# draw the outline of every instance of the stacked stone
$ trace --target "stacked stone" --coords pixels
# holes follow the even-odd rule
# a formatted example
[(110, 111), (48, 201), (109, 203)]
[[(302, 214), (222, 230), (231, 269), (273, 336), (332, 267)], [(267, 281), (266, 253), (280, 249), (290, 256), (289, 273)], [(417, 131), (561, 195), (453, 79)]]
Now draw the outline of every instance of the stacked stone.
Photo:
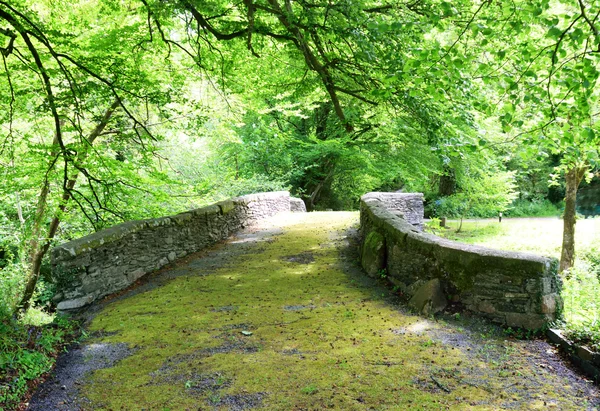
[(379, 201), (389, 211), (420, 230), (423, 230), (424, 202), (424, 198), (422, 193), (406, 193), (384, 192), (372, 192), (364, 195), (361, 199), (363, 201), (375, 199)]
[(252, 222), (269, 217), (281, 212), (289, 212), (291, 208), (289, 192), (275, 192), (248, 195), (172, 216), (124, 223), (58, 246), (52, 250), (52, 272), (59, 289), (55, 299), (59, 311), (75, 310), (87, 305), (98, 299), (126, 288), (147, 273), (154, 271), (179, 258), (202, 249), (226, 238)]
[[(432, 280), (439, 281), (441, 289), (448, 300), (463, 303), (467, 309), (505, 325), (530, 329), (538, 329), (557, 319), (562, 307), (556, 259), (524, 253), (502, 251), (459, 243), (421, 232), (414, 227), (422, 226), (422, 213), (420, 223), (414, 219), (409, 223), (399, 216), (396, 210), (403, 208), (396, 205), (391, 211), (387, 206), (393, 201), (403, 201), (399, 198), (392, 200), (388, 197), (399, 195), (394, 192), (385, 197), (378, 193), (369, 193), (361, 198), (361, 262), (368, 275), (375, 276), (385, 270), (386, 276), (408, 295), (412, 297), (423, 290), (437, 289)], [(405, 208), (415, 209), (414, 204)], [(441, 299), (437, 296), (429, 301)], [(413, 201), (415, 197), (406, 197)]]
[(306, 212), (306, 206), (303, 200), (302, 200), (298, 198), (290, 197), (290, 202), (291, 208), (289, 209), (293, 212)]

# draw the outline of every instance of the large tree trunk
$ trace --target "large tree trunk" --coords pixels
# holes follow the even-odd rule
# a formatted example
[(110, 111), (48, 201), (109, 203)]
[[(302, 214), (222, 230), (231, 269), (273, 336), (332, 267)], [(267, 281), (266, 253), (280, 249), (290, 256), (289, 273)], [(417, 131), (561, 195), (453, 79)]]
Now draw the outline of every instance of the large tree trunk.
[[(21, 313), (25, 313), (28, 309), (40, 275), (40, 271), (43, 259), (50, 246), (50, 242), (55, 236), (61, 221), (60, 216), (66, 210), (67, 204), (71, 197), (71, 191), (75, 186), (79, 173), (77, 172), (64, 183), (64, 191), (57, 212), (51, 221), (45, 238), (41, 239), (42, 222), (46, 213), (47, 203), (47, 199), (49, 192), (49, 183), (46, 179), (38, 197), (38, 204), (32, 239), (30, 243), (30, 255), (29, 267), (25, 289), (18, 308)], [(79, 151), (76, 161), (81, 164), (85, 160), (94, 141), (100, 135), (107, 125), (114, 112), (119, 105), (119, 101), (115, 100), (111, 106), (105, 113), (101, 120), (90, 134), (86, 142), (86, 146)], [(57, 145), (55, 137), (54, 145)]]
[(579, 185), (587, 168), (574, 166), (567, 171), (566, 176), (566, 184), (565, 207), (563, 220), (564, 222), (562, 247), (559, 271), (562, 272), (569, 269), (573, 266), (575, 254), (575, 235), (576, 213), (576, 198)]

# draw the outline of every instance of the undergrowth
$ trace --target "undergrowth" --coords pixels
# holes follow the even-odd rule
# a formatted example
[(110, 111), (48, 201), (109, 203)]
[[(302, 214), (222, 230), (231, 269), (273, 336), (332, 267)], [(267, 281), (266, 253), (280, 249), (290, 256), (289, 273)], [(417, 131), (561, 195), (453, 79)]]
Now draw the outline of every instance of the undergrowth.
[(532, 201), (526, 200), (515, 200), (511, 206), (503, 213), (508, 217), (543, 217), (558, 216), (562, 213), (560, 207), (546, 199), (542, 200), (536, 200)]
[(44, 374), (51, 370), (57, 356), (75, 336), (78, 328), (76, 323), (72, 322), (61, 316), (52, 316), (36, 309), (30, 309), (21, 321), (8, 318), (0, 319), (0, 410), (7, 410), (16, 409), (23, 401)]
[(591, 264), (586, 260), (582, 258), (571, 272), (569, 277), (564, 280), (562, 296), (565, 302), (564, 321), (563, 327), (567, 336), (574, 341), (583, 344), (596, 351), (600, 351), (600, 284), (596, 272), (591, 268)]

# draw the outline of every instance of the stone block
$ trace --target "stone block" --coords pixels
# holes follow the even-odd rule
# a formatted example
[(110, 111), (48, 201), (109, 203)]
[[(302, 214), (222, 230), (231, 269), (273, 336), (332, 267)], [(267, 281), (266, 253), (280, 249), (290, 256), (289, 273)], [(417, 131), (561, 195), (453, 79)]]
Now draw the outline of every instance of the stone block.
[(532, 330), (536, 330), (541, 328), (547, 323), (547, 319), (543, 316), (536, 314), (516, 313), (510, 312), (512, 313), (506, 313), (506, 325), (510, 327), (518, 327)]
[(57, 311), (68, 311), (78, 309), (88, 305), (96, 299), (97, 294), (89, 294), (82, 297), (74, 299), (62, 301), (57, 304)]
[(494, 301), (494, 305), (498, 311), (503, 312), (519, 313), (524, 314), (528, 312), (529, 300), (527, 299), (509, 299), (499, 298)]
[(476, 309), (477, 311), (489, 314), (492, 314), (496, 312), (496, 309), (492, 303), (488, 300), (485, 300), (478, 303)]
[(577, 346), (575, 350), (575, 354), (583, 360), (589, 362), (593, 362), (594, 358), (594, 353), (586, 347), (582, 346)]
[(549, 329), (546, 333), (547, 337), (554, 343), (560, 345), (565, 349), (570, 347), (570, 343), (569, 342), (563, 334), (561, 330), (557, 329)]
[(290, 197), (290, 211), (293, 212), (306, 212), (306, 205), (305, 205), (304, 201), (298, 198)]
[(128, 280), (131, 284), (132, 283), (136, 281), (143, 276), (146, 272), (143, 268), (139, 268), (132, 271), (127, 274)]
[(221, 213), (221, 214), (225, 215), (230, 213), (235, 210), (235, 205), (233, 201), (223, 201), (216, 204), (220, 207)]
[(422, 285), (415, 293), (409, 301), (409, 305), (418, 312), (427, 315), (434, 314), (443, 310), (447, 305), (447, 301), (442, 289), (439, 279), (433, 279)]
[(547, 294), (549, 295), (545, 295), (542, 297), (541, 306), (541, 312), (545, 314), (553, 314), (557, 312), (557, 305), (560, 298), (557, 294)]
[(376, 277), (380, 271), (386, 267), (385, 251), (385, 239), (381, 234), (376, 231), (372, 231), (366, 235), (362, 249), (361, 259), (362, 265), (368, 275), (372, 277)]

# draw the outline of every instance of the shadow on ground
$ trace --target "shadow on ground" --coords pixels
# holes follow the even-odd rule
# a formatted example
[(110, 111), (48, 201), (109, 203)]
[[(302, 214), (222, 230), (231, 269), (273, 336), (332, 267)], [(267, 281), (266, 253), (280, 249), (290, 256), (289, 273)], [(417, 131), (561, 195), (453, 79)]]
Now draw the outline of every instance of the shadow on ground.
[(59, 359), (55, 377), (42, 385), (29, 404), (32, 410), (66, 409), (261, 410), (319, 410), (328, 408), (348, 410), (461, 409), (598, 409), (598, 389), (564, 365), (553, 347), (542, 341), (525, 342), (509, 339), (501, 330), (485, 322), (459, 315), (437, 320), (411, 315), (400, 306), (391, 291), (360, 273), (351, 239), (359, 215), (339, 212), (285, 215), (243, 232), (225, 244), (191, 257), (148, 277), (141, 285), (88, 311), (89, 341)]

